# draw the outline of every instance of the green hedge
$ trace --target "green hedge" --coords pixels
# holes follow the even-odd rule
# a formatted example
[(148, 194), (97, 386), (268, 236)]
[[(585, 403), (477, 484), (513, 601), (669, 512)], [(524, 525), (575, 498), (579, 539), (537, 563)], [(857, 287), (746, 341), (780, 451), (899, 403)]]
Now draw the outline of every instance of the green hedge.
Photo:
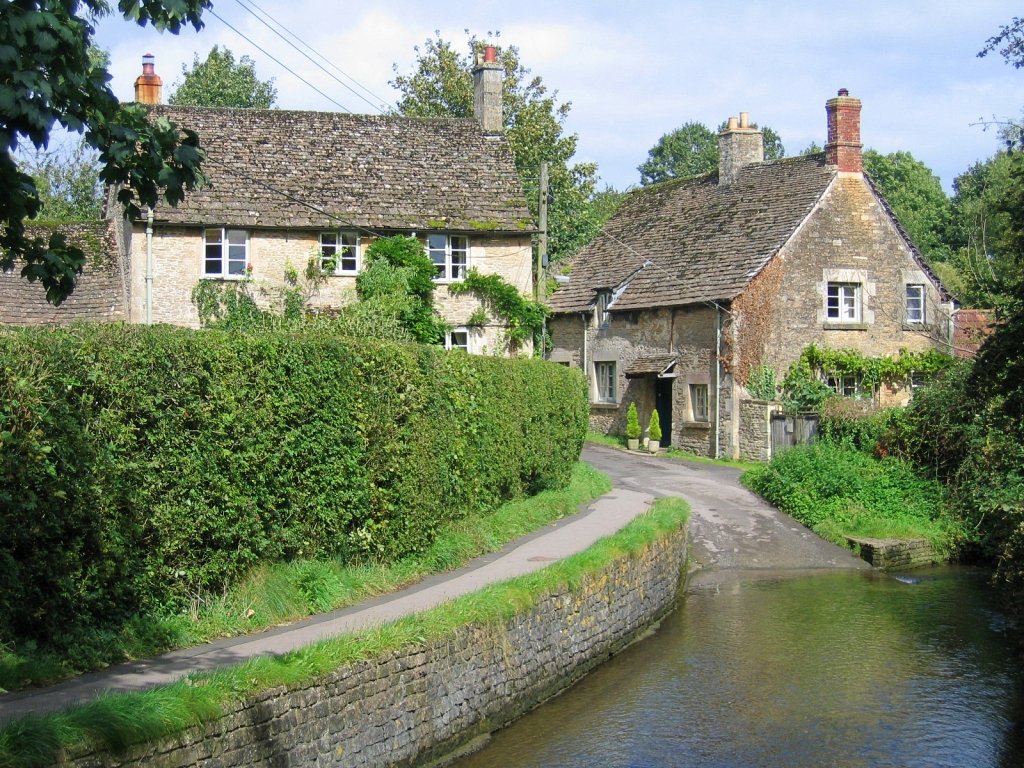
[(390, 559), (426, 548), (440, 524), (507, 499), (566, 484), (583, 442), (587, 418), (586, 394), (580, 374), (539, 360), (483, 358), (427, 347), (335, 338), (328, 334), (245, 334), (160, 327), (86, 326), (60, 330), (9, 331), (0, 337), (0, 642), (71, 642), (78, 629), (113, 625), (141, 612), (181, 608), (236, 579), (257, 563), (297, 556)]

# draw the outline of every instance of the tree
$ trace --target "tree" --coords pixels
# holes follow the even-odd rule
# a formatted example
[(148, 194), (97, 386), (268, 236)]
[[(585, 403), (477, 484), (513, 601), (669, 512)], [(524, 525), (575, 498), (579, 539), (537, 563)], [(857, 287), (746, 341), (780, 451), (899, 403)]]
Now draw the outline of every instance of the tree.
[(942, 187), (939, 178), (923, 163), (904, 150), (884, 155), (870, 149), (862, 155), (865, 169), (890, 205), (904, 228), (929, 262), (946, 261), (950, 255), (950, 248), (946, 241), (946, 233), (950, 226), (952, 210), (950, 201)]
[(976, 55), (981, 58), (994, 51), (998, 51), (1005, 61), (1017, 68), (1024, 67), (1024, 19), (1014, 17), (1011, 23), (1002, 27), (1000, 33), (987, 40), (985, 47)]
[[(576, 151), (578, 136), (564, 133), (564, 123), (572, 104), (557, 101), (557, 92), (549, 92), (541, 77), (532, 75), (521, 62), (518, 47), (509, 45), (499, 47), (499, 60), (504, 66), (503, 113), (505, 132), (531, 213), (537, 216), (540, 163), (545, 160), (549, 165), (549, 256), (556, 262), (572, 254), (590, 240), (599, 228), (600, 216), (589, 215), (589, 209), (596, 192), (596, 164), (570, 162)], [(443, 39), (439, 35), (414, 48), (417, 56), (413, 71), (403, 75), (394, 67), (396, 76), (389, 84), (401, 93), (396, 113), (412, 117), (473, 117), (473, 52), (482, 45), (475, 35), (468, 35), (468, 53), (460, 54), (452, 43)]]
[[(661, 137), (654, 147), (649, 150), (648, 159), (638, 167), (641, 177), (641, 186), (677, 178), (685, 178), (707, 174), (719, 169), (719, 136), (702, 123), (689, 121), (677, 129)], [(775, 160), (786, 156), (780, 136), (771, 128), (766, 126), (762, 129), (765, 160)], [(726, 127), (724, 123), (719, 128), (720, 132)]]
[(226, 107), (268, 109), (275, 103), (277, 92), (272, 79), (263, 82), (256, 76), (254, 60), (245, 55), (236, 63), (232, 53), (228, 48), (221, 49), (215, 44), (203, 62), (195, 53), (191, 70), (182, 65), (183, 80), (175, 85), (175, 89), (168, 99), (169, 104), (180, 106)]
[(103, 208), (103, 187), (100, 181), (98, 155), (82, 138), (71, 146), (65, 145), (53, 150), (37, 150), (22, 157), (21, 162), (22, 169), (34, 180), (42, 207), (35, 218), (48, 221), (74, 221), (93, 220), (101, 217)]
[[(195, 132), (181, 130), (163, 117), (149, 122), (144, 106), (120, 104), (107, 84), (110, 78), (107, 67), (91, 54), (95, 20), (108, 9), (105, 0), (36, 0), (29, 2), (0, 1), (0, 133), (4, 150), (0, 157), (0, 269), (9, 270), (22, 262), (21, 276), (42, 283), (48, 300), (58, 305), (72, 290), (85, 262), (85, 255), (56, 232), (47, 241), (28, 235), (24, 222), (39, 214), (42, 204), (34, 179), (18, 167), (14, 154), (23, 143), (44, 150), (56, 126), (84, 135), (86, 145), (99, 151), (100, 182), (119, 188), (117, 198), (129, 216), (139, 216), (141, 206), (154, 206), (160, 198), (175, 206), (189, 190), (206, 182), (200, 166), (204, 156)], [(202, 13), (211, 0), (119, 0), (118, 7), (128, 20), (176, 33), (187, 23), (200, 30)]]
[(688, 122), (668, 134), (663, 135), (649, 151), (647, 160), (638, 167), (641, 177), (641, 185), (647, 185), (675, 178), (682, 178), (707, 174), (717, 169), (719, 157), (718, 146), (718, 137), (704, 124), (697, 122)]

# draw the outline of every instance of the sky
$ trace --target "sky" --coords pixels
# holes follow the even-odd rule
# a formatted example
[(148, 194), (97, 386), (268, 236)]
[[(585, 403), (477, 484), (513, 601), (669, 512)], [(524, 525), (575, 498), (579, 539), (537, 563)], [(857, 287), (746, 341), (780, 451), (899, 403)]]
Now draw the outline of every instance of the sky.
[[(498, 31), (500, 43), (518, 46), (523, 64), (571, 107), (564, 129), (579, 136), (576, 161), (597, 163), (601, 183), (621, 190), (640, 183), (637, 168), (661, 136), (692, 120), (715, 128), (730, 116), (748, 112), (752, 121), (775, 128), (790, 156), (826, 139), (825, 102), (843, 88), (862, 100), (862, 137), (865, 147), (884, 153), (908, 151), (932, 169), (949, 192), (956, 175), (1000, 149), (996, 130), (981, 123), (1020, 118), (1024, 107), (1024, 72), (1006, 64), (998, 54), (977, 58), (977, 51), (1022, 9), (1007, 0), (862, 0), (857, 2), (709, 0), (606, 2), (535, 1), (373, 0), (350, 4), (333, 0), (215, 0), (203, 31), (184, 30), (177, 35), (137, 27), (115, 15), (100, 21), (96, 42), (111, 53), (112, 88), (119, 99), (131, 101), (143, 54), (152, 52), (167, 95), (197, 52), (203, 59), (214, 44), (254, 59), (260, 79), (274, 78), (280, 108), (375, 112), (398, 99), (388, 80), (413, 69), (417, 46), (436, 33), (466, 49), (466, 29), (483, 39)], [(325, 64), (336, 80), (296, 52), (257, 18), (260, 9), (370, 92), (369, 96)]]

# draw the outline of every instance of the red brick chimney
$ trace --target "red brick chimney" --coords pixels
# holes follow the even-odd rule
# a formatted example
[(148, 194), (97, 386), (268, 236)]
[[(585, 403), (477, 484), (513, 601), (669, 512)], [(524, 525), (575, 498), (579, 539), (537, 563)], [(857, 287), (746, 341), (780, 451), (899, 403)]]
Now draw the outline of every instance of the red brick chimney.
[(837, 166), (840, 172), (860, 173), (863, 171), (862, 152), (863, 145), (860, 138), (860, 124), (861, 102), (858, 98), (850, 97), (847, 89), (843, 88), (838, 91), (837, 97), (830, 99), (826, 102), (827, 121), (826, 163)]
[(154, 71), (154, 56), (148, 53), (143, 56), (143, 73), (135, 80), (135, 102), (142, 104), (160, 104), (162, 99), (162, 80)]

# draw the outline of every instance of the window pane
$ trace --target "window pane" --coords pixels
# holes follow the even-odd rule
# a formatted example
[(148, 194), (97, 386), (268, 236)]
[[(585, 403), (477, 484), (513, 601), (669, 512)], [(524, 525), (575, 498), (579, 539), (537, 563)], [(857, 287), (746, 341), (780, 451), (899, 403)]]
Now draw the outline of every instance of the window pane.
[(464, 330), (454, 330), (450, 332), (449, 339), (449, 348), (454, 349), (460, 349), (468, 352), (468, 332)]
[(204, 274), (211, 275), (221, 275), (223, 270), (222, 261), (222, 248), (221, 239), (222, 233), (220, 229), (209, 229), (204, 231), (204, 250), (205, 254)]
[(690, 384), (690, 391), (693, 421), (704, 422), (708, 421), (708, 386), (704, 384)]
[(906, 285), (906, 320), (910, 323), (923, 323), (925, 318), (924, 315), (924, 285)]

